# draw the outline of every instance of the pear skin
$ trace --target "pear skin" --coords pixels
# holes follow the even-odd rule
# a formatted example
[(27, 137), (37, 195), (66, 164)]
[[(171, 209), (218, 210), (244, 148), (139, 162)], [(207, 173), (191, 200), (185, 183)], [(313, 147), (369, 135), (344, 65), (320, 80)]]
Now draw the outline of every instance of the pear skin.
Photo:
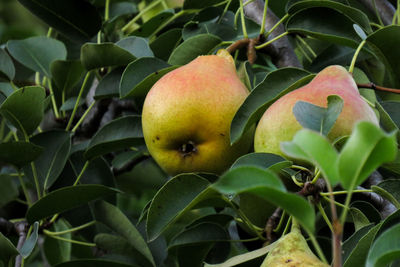
[(254, 146), (256, 152), (265, 152), (283, 155), (280, 149), (280, 142), (292, 140), (296, 132), (303, 127), (297, 121), (292, 110), (297, 101), (303, 101), (311, 103), (315, 105), (327, 107), (327, 97), (330, 95), (338, 95), (343, 99), (344, 103), (342, 111), (327, 137), (332, 141), (339, 137), (350, 134), (356, 122), (363, 120), (372, 122), (378, 124), (378, 120), (372, 108), (361, 98), (355, 81), (345, 68), (337, 65), (333, 65), (326, 68), (316, 75), (314, 79), (308, 84), (285, 95), (279, 99), (268, 108), (262, 117), (257, 127), (255, 135)]
[(313, 253), (309, 247), (305, 239), (302, 235), (297, 223), (293, 224), (291, 232), (280, 238), (276, 243), (276, 244), (268, 254), (260, 267), (329, 267), (329, 265), (324, 263), (317, 258)]
[(248, 152), (251, 146), (254, 131), (249, 131), (241, 141), (234, 145), (230, 146), (230, 125), (235, 114), (249, 93), (248, 90), (238, 77), (232, 57), (226, 52), (221, 52), (217, 55), (199, 56), (191, 62), (168, 73), (155, 83), (147, 95), (143, 106), (142, 119), (143, 133), (148, 150), (159, 165), (169, 174), (173, 175), (186, 172), (201, 172), (220, 173), (227, 169), (236, 158)]

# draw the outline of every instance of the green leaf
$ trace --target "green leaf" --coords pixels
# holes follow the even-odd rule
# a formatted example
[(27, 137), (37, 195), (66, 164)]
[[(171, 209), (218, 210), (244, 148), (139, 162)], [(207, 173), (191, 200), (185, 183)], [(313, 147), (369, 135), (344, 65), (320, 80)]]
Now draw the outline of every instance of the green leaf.
[(175, 66), (171, 66), (163, 61), (159, 59), (155, 58), (141, 58), (129, 64), (122, 75), (120, 86), (120, 97), (123, 98), (132, 97), (142, 102), (150, 89), (161, 77), (170, 71), (176, 68)]
[[(39, 157), (35, 160), (35, 164), (37, 172), (39, 183), (42, 189), (43, 190), (47, 190), (57, 179), (60, 175), (68, 159), (71, 147), (71, 138), (70, 133), (65, 131), (59, 130), (51, 130), (53, 131), (43, 132), (36, 135), (31, 138), (31, 142), (41, 147), (43, 147), (43, 151)], [(30, 166), (23, 169), (26, 175), (31, 178), (32, 183), (33, 181), (33, 177)]]
[(107, 153), (120, 150), (127, 147), (134, 146), (142, 142), (143, 136), (141, 125), (141, 118), (135, 115), (131, 115), (116, 119), (103, 126), (92, 138), (85, 153), (85, 158), (90, 159), (103, 155)]
[(14, 256), (19, 255), (19, 253), (18, 251), (11, 241), (7, 238), (0, 232), (0, 263), (2, 260), (5, 264), (5, 267), (8, 263)]
[(68, 93), (72, 90), (74, 86), (76, 86), (81, 79), (84, 73), (84, 68), (79, 60), (56, 60), (51, 64), (50, 69), (52, 78), (58, 89), (62, 92)]
[(118, 190), (100, 185), (79, 185), (75, 186), (68, 186), (51, 192), (39, 200), (30, 207), (27, 212), (26, 216), (28, 223), (32, 223), (39, 220), (46, 218), (57, 213), (60, 213), (74, 208), (87, 203), (90, 201), (100, 198), (102, 198), (113, 195), (118, 192)]
[(390, 80), (390, 86), (399, 88), (400, 84), (400, 67), (398, 63), (400, 60), (400, 53), (397, 48), (399, 47), (400, 43), (400, 26), (396, 25), (388, 26), (381, 28), (368, 36), (367, 41), (368, 45), (372, 48), (374, 52), (385, 65), (386, 69), (385, 70), (387, 73)]
[(273, 154), (269, 153), (261, 153), (253, 152), (255, 153), (250, 153), (240, 157), (233, 163), (230, 169), (233, 169), (242, 166), (252, 166), (264, 168), (267, 168), (271, 170), (275, 170), (278, 171), (283, 168), (290, 167), (292, 164), (292, 162), (278, 155)]
[[(71, 250), (72, 246), (71, 243), (55, 239), (51, 237), (46, 236), (44, 241), (43, 248), (47, 261), (53, 266), (57, 264), (71, 260)], [(70, 229), (71, 227), (68, 222), (64, 219), (59, 219), (51, 226), (50, 230), (57, 232), (64, 231)], [(58, 236), (67, 239), (71, 239), (71, 233), (66, 233)]]
[(153, 57), (154, 55), (149, 45), (147, 40), (143, 38), (134, 36), (132, 36), (120, 40), (115, 44), (129, 52), (137, 58), (148, 57)]
[(375, 186), (371, 186), (371, 189), (376, 193), (387, 199), (395, 205), (397, 209), (400, 209), (400, 180), (396, 179), (387, 179)]
[(307, 128), (323, 134), (323, 135), (327, 136), (340, 114), (342, 110), (343, 106), (343, 100), (340, 96), (336, 95), (330, 95), (327, 99), (327, 108), (322, 107), (312, 104), (308, 102), (301, 101), (297, 101), (293, 108), (293, 113), (295, 116), (297, 121), (305, 128)]
[(74, 260), (58, 264), (53, 267), (132, 267), (132, 265), (128, 264), (121, 263), (116, 261), (107, 260), (93, 259), (77, 259), (79, 260)]
[[(390, 127), (385, 127), (389, 130), (397, 130), (400, 126), (400, 119), (398, 115), (398, 112), (400, 112), (400, 102), (392, 101), (384, 101), (386, 102), (382, 102), (381, 105), (385, 112), (390, 116), (388, 119), (391, 122), (387, 121), (384, 126), (388, 126)], [(394, 124), (392, 127), (390, 124), (390, 123)]]
[(50, 26), (66, 36), (76, 41), (85, 41), (90, 39), (95, 35), (96, 35), (101, 28), (101, 18), (95, 7), (86, 1), (74, 0), (57, 0), (57, 2), (50, 0), (17, 0), (24, 6)]
[(2, 185), (0, 188), (0, 208), (1, 208), (5, 205), (11, 201), (15, 200), (18, 197), (19, 193), (18, 189), (16, 185), (13, 181), (16, 178), (6, 174), (0, 174), (0, 184)]
[[(360, 241), (374, 226), (372, 223), (366, 226), (365, 226), (360, 229), (356, 230), (352, 235), (343, 242), (342, 249), (342, 261), (345, 263), (353, 250), (357, 251), (355, 250)], [(369, 248), (368, 246), (367, 250), (367, 252)]]
[(207, 7), (213, 6), (222, 2), (224, 1), (222, 0), (203, 0), (199, 2), (200, 1), (194, 0), (185, 0), (183, 5), (183, 9), (203, 9)]
[(31, 162), (39, 157), (43, 150), (43, 148), (32, 143), (19, 141), (17, 142), (0, 143), (0, 162), (8, 163), (16, 166), (19, 168)]
[(5, 100), (0, 107), (0, 114), (9, 120), (16, 128), (29, 135), (36, 129), (42, 120), (44, 115), (44, 108), (45, 92), (42, 87), (32, 86), (24, 87), (16, 91)]
[(384, 132), (375, 124), (368, 122), (359, 122), (355, 127), (352, 134), (347, 141), (340, 154), (338, 160), (338, 170), (341, 184), (346, 190), (353, 189), (360, 184), (378, 167), (383, 163), (392, 161), (395, 159), (397, 152), (397, 148), (395, 132), (388, 134)]
[(39, 36), (37, 37), (32, 37), (27, 39), (19, 40), (12, 40), (7, 43), (7, 48), (10, 53), (14, 58), (25, 66), (48, 77), (51, 77), (50, 67), (52, 62), (58, 60), (66, 60), (67, 51), (65, 45), (61, 42), (55, 39), (50, 38), (43, 36)]
[(209, 188), (209, 181), (194, 174), (182, 174), (177, 176), (176, 176), (167, 182), (157, 193), (154, 197), (149, 208), (148, 212), (146, 228), (148, 239), (150, 241), (154, 240), (173, 224), (178, 219), (183, 215), (190, 210), (197, 204), (204, 200), (209, 199), (217, 195), (215, 191)]
[(212, 50), (223, 41), (219, 37), (209, 34), (200, 34), (188, 39), (177, 47), (172, 53), (168, 61), (169, 64), (174, 65), (183, 65), (188, 63), (196, 58), (197, 56), (209, 54), (209, 53), (214, 51)]
[(30, 256), (33, 250), (36, 245), (38, 238), (38, 236), (39, 222), (36, 221), (33, 225), (33, 229), (28, 239), (26, 239), (23, 245), (19, 251), (19, 252), (24, 259), (25, 259), (29, 256)]
[(175, 47), (178, 45), (182, 38), (182, 30), (180, 29), (172, 29), (168, 31), (164, 33), (163, 33), (150, 43), (150, 47), (154, 53), (156, 57), (161, 59), (165, 61), (167, 61)]
[(13, 80), (15, 75), (15, 68), (11, 58), (9, 56), (5, 51), (4, 49), (0, 49), (0, 78), (4, 78), (9, 80)]
[(231, 144), (233, 144), (237, 142), (247, 130), (259, 120), (269, 106), (279, 98), (285, 94), (309, 82), (314, 77), (310, 73), (304, 70), (296, 68), (282, 68), (268, 74), (264, 80), (255, 88), (254, 88), (236, 113), (231, 124), (230, 136)]
[(88, 70), (96, 69), (101, 67), (122, 66), (127, 65), (131, 62), (137, 58), (128, 51), (121, 47), (113, 43), (103, 43), (99, 44), (91, 43), (85, 43), (81, 48), (81, 61), (83, 66)]
[(370, 223), (370, 221), (368, 219), (359, 209), (351, 207), (349, 210), (349, 214), (351, 215), (352, 219), (355, 229), (355, 231), (357, 231), (363, 227), (369, 225)]
[(336, 163), (338, 159), (338, 154), (335, 148), (331, 144), (328, 139), (320, 134), (310, 130), (306, 129), (302, 129), (296, 133), (292, 141), (288, 142), (281, 142), (281, 149), (284, 153), (290, 157), (303, 160), (311, 163), (319, 168), (325, 178), (329, 180), (332, 185), (336, 185), (340, 180), (338, 176), (337, 170)]
[(145, 37), (150, 37), (158, 28), (169, 20), (171, 19), (174, 14), (174, 10), (172, 9), (168, 9), (159, 13), (146, 22), (139, 28), (132, 32), (131, 35)]
[(212, 187), (224, 194), (238, 194), (246, 192), (256, 195), (285, 210), (291, 215), (295, 217), (304, 228), (308, 231), (313, 232), (314, 228), (315, 215), (312, 208), (305, 199), (297, 195), (287, 192), (281, 180), (271, 171), (261, 169), (257, 167), (252, 167), (244, 166), (230, 170), (220, 177), (220, 178)]
[(366, 267), (384, 267), (393, 261), (400, 258), (400, 242), (399, 244), (400, 236), (400, 224), (397, 224), (386, 231), (377, 238), (371, 248), (368, 254), (366, 265)]
[(98, 100), (106, 98), (118, 97), (119, 95), (119, 89), (121, 77), (124, 70), (124, 68), (115, 68), (109, 73), (104, 76), (100, 81), (96, 89), (96, 91), (94, 97), (95, 100)]
[[(93, 210), (94, 214), (97, 221), (101, 222), (120, 235), (126, 239), (130, 245), (138, 251), (145, 259), (148, 266), (148, 262), (153, 266), (155, 266), (154, 260), (152, 255), (145, 241), (138, 231), (124, 214), (116, 207), (104, 201), (99, 201), (95, 203)], [(143, 261), (140, 262), (143, 264)]]

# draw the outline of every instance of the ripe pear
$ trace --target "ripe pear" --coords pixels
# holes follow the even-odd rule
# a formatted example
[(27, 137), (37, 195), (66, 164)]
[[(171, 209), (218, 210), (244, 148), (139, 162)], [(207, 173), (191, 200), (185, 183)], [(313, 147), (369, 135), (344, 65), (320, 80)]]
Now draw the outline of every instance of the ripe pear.
[(329, 267), (329, 265), (324, 263), (317, 258), (313, 253), (309, 247), (305, 239), (302, 235), (299, 227), (297, 222), (293, 221), (291, 232), (280, 238), (276, 243), (265, 259), (260, 267)]
[(234, 115), (249, 93), (248, 90), (238, 77), (233, 59), (226, 50), (220, 50), (217, 55), (200, 56), (189, 63), (168, 73), (155, 83), (148, 93), (144, 102), (142, 117), (143, 133), (148, 150), (159, 165), (169, 174), (173, 175), (185, 172), (201, 172), (220, 173), (227, 169), (236, 158), (248, 152), (251, 146), (254, 131), (249, 131), (241, 141), (234, 145), (230, 146), (230, 126)]
[(266, 152), (283, 155), (280, 149), (280, 142), (292, 140), (296, 132), (303, 127), (297, 121), (292, 110), (297, 101), (303, 101), (311, 103), (315, 105), (327, 107), (327, 97), (330, 95), (337, 95), (341, 97), (344, 103), (342, 111), (328, 135), (329, 140), (334, 140), (339, 137), (350, 134), (354, 125), (359, 121), (363, 120), (372, 122), (378, 124), (378, 120), (372, 108), (364, 101), (360, 95), (356, 84), (350, 73), (344, 68), (337, 65), (327, 67), (319, 72), (310, 83), (283, 96), (270, 106), (263, 115), (256, 129), (254, 144), (255, 152)]

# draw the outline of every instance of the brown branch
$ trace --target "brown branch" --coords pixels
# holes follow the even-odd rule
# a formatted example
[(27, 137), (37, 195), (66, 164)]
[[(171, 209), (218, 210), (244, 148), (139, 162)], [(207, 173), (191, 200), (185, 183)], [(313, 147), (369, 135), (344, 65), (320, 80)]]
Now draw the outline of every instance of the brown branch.
[[(27, 233), (27, 228), (28, 224), (25, 222), (20, 222), (15, 224), (15, 231), (18, 233), (19, 237), (17, 247), (18, 251), (19, 250), (21, 249), (26, 239)], [(22, 265), (22, 256), (20, 255), (18, 255), (15, 260), (15, 267), (21, 267)]]
[(242, 48), (247, 47), (250, 41), (250, 39), (246, 38), (244, 39), (242, 39), (235, 42), (226, 48), (227, 51), (231, 54), (232, 54), (237, 50)]
[(390, 88), (385, 87), (376, 85), (374, 83), (370, 83), (364, 84), (357, 83), (357, 87), (360, 88), (366, 88), (376, 90), (390, 92), (400, 94), (400, 89)]

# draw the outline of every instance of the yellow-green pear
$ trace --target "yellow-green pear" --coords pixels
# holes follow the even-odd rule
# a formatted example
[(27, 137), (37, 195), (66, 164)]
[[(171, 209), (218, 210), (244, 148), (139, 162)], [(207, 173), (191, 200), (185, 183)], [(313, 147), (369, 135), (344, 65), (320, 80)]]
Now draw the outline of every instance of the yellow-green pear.
[(292, 228), (290, 233), (280, 238), (275, 244), (265, 259), (260, 267), (329, 267), (329, 265), (319, 260), (313, 253), (309, 247), (305, 239), (302, 235), (299, 227), (297, 223), (293, 220)]
[(338, 95), (343, 99), (344, 105), (342, 111), (327, 137), (332, 141), (339, 137), (350, 134), (356, 122), (363, 120), (372, 122), (378, 124), (378, 120), (372, 108), (364, 101), (360, 95), (356, 84), (350, 73), (344, 68), (338, 65), (334, 65), (325, 68), (319, 73), (315, 77), (310, 83), (283, 96), (270, 106), (263, 115), (257, 127), (254, 142), (254, 147), (256, 152), (265, 152), (283, 155), (280, 149), (280, 143), (283, 141), (288, 141), (292, 140), (296, 132), (303, 127), (297, 121), (292, 111), (297, 101), (303, 101), (311, 103), (315, 105), (327, 107), (327, 97), (330, 95)]
[(236, 158), (248, 152), (251, 146), (253, 137), (253, 131), (249, 131), (241, 141), (234, 145), (230, 146), (230, 126), (234, 115), (249, 93), (248, 90), (238, 77), (233, 59), (226, 50), (220, 50), (217, 55), (200, 56), (189, 63), (170, 72), (157, 81), (147, 94), (143, 107), (142, 118), (143, 133), (148, 150), (159, 165), (169, 174), (173, 175), (186, 172), (203, 172), (220, 173), (227, 169)]

